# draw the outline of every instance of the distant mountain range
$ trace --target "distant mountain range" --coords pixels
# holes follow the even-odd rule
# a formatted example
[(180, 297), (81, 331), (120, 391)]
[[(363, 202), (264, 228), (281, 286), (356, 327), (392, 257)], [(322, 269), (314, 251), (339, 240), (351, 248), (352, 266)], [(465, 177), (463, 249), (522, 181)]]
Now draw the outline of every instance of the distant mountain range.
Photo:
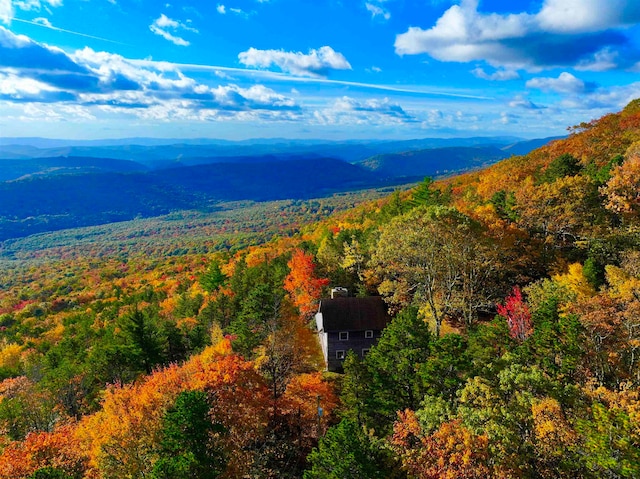
[(522, 154), (521, 151), (535, 149), (527, 144), (534, 142), (539, 146), (558, 137), (535, 140), (524, 140), (513, 137), (474, 137), (447, 139), (435, 138), (395, 141), (355, 140), (351, 141), (295, 140), (274, 139), (233, 142), (221, 140), (168, 140), (146, 139), (110, 140), (87, 140), (83, 141), (63, 140), (53, 140), (38, 138), (0, 138), (0, 159), (18, 159), (60, 157), (86, 157), (109, 158), (134, 161), (153, 167), (165, 167), (170, 162), (180, 163), (190, 158), (207, 158), (214, 162), (227, 161), (231, 158), (242, 157), (256, 157), (272, 155), (278, 157), (302, 156), (331, 157), (354, 163), (376, 155), (436, 148), (490, 146), (503, 149), (510, 154), (512, 149), (520, 150), (516, 154)]
[(231, 142), (207, 140), (191, 140), (180, 143), (159, 145), (152, 139), (89, 141), (72, 144), (62, 140), (4, 138), (0, 142), (0, 241), (41, 232), (162, 215), (176, 210), (214, 208), (221, 202), (241, 200), (261, 201), (320, 197), (339, 192), (397, 185), (420, 180), (426, 176), (439, 176), (481, 167), (512, 155), (527, 152), (555, 138), (522, 141), (512, 138), (478, 138), (460, 139), (428, 139), (380, 142), (372, 141), (326, 142), (303, 140), (262, 140), (254, 142)]
[(506, 151), (493, 146), (485, 147), (456, 147), (438, 148), (410, 151), (394, 154), (377, 155), (358, 163), (360, 165), (383, 176), (414, 178), (418, 176), (440, 176), (453, 173), (459, 173), (467, 170), (489, 165), (510, 156)]

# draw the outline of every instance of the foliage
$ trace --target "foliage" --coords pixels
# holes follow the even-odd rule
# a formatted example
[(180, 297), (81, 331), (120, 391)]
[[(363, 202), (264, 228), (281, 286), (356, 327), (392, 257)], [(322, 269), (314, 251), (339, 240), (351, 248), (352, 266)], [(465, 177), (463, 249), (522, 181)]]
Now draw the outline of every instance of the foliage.
[(606, 208), (630, 218), (636, 218), (640, 210), (640, 197), (638, 192), (640, 189), (640, 155), (636, 153), (625, 161), (622, 165), (618, 166), (613, 169), (611, 178), (601, 190), (607, 199)]
[(497, 312), (507, 320), (511, 337), (520, 341), (526, 340), (533, 333), (533, 325), (531, 319), (531, 314), (528, 307), (524, 301), (522, 295), (520, 288), (514, 287), (512, 295), (507, 297), (504, 305), (497, 304)]
[(174, 406), (168, 409), (163, 416), (159, 444), (159, 451), (160, 457), (154, 465), (152, 475), (153, 479), (168, 479), (186, 477), (197, 479), (212, 479), (218, 477), (224, 469), (225, 463), (222, 457), (222, 451), (215, 443), (215, 436), (225, 433), (225, 428), (218, 424), (212, 422), (209, 417), (209, 405), (206, 393), (202, 391), (184, 391), (177, 396)]
[(487, 465), (489, 456), (487, 448), (488, 440), (485, 435), (475, 435), (463, 426), (459, 420), (443, 423), (439, 429), (432, 434), (424, 435), (415, 414), (410, 410), (398, 413), (398, 420), (395, 425), (392, 443), (401, 456), (403, 465), (412, 477), (428, 479), (448, 479), (461, 478), (476, 479), (492, 477), (490, 469)]
[(312, 256), (299, 249), (293, 252), (292, 258), (287, 264), (290, 270), (284, 281), (284, 288), (292, 297), (293, 303), (300, 311), (303, 318), (307, 319), (317, 311), (317, 302), (320, 298), (323, 288), (328, 285), (329, 280), (325, 278), (317, 278), (315, 275), (315, 267)]
[(366, 434), (357, 423), (345, 419), (335, 426), (328, 430), (327, 434), (320, 441), (318, 447), (311, 452), (308, 459), (311, 466), (304, 474), (304, 479), (355, 479), (366, 478), (377, 479), (398, 478), (402, 477), (397, 470), (389, 452), (374, 438)]
[(5, 447), (0, 455), (0, 479), (25, 479), (29, 478), (42, 479), (83, 479), (89, 471), (89, 458), (75, 435), (75, 425), (64, 425), (51, 432), (31, 432), (22, 442), (18, 441), (10, 443)]
[(495, 265), (495, 259), (490, 243), (481, 234), (479, 226), (469, 218), (450, 207), (417, 208), (406, 215), (396, 218), (383, 230), (371, 262), (372, 274), (381, 279), (379, 290), (391, 304), (401, 307), (412, 304), (426, 307), (430, 317), (434, 321), (436, 337), (440, 335), (443, 320), (461, 317), (468, 325), (473, 322), (479, 305), (486, 303), (492, 292), (489, 278)]
[(549, 164), (540, 178), (540, 182), (545, 183), (552, 183), (558, 179), (568, 176), (574, 176), (581, 171), (582, 167), (578, 159), (570, 154), (564, 154), (554, 159), (554, 160)]

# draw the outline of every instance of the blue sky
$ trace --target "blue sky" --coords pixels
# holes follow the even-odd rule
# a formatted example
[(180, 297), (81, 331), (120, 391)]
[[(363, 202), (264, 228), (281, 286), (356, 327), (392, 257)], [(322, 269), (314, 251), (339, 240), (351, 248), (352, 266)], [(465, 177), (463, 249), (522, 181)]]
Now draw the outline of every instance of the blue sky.
[(234, 139), (274, 137), (348, 139), (510, 135), (536, 137), (566, 134), (566, 127), (616, 111), (640, 94), (640, 2), (636, 0), (458, 0), (170, 0), (166, 3), (141, 0), (0, 0), (0, 136), (40, 136), (56, 138), (199, 137)]

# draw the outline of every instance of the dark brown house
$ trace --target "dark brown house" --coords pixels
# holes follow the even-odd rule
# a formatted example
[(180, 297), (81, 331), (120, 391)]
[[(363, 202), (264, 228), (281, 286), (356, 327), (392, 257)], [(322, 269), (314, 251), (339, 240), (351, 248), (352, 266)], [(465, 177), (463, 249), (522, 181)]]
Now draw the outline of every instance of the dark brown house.
[(367, 297), (363, 298), (347, 297), (334, 297), (330, 299), (321, 300), (318, 312), (315, 317), (320, 341), (324, 356), (326, 369), (330, 371), (343, 372), (343, 363), (348, 351), (352, 350), (361, 358), (365, 356), (369, 350), (377, 341), (381, 335), (382, 331), (390, 321), (386, 306), (381, 297)]

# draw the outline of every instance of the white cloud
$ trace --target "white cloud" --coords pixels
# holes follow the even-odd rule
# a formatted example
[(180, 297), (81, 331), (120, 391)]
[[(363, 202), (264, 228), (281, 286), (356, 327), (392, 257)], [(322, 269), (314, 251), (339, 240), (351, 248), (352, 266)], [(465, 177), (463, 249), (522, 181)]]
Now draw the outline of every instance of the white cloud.
[(0, 0), (0, 22), (9, 25), (11, 21), (14, 16), (14, 12), (13, 7), (11, 0)]
[(629, 25), (640, 21), (640, 4), (635, 0), (546, 0), (536, 18), (541, 28), (545, 31), (567, 33), (578, 33), (602, 31), (612, 27)]
[(366, 2), (365, 5), (366, 9), (370, 12), (373, 18), (379, 16), (387, 20), (391, 19), (391, 15), (389, 11), (378, 4)]
[(507, 112), (502, 112), (500, 115), (500, 119), (496, 121), (504, 125), (518, 123), (518, 116)]
[(487, 15), (477, 12), (477, 0), (463, 0), (461, 4), (452, 6), (437, 21), (435, 26), (427, 31), (417, 27), (410, 27), (407, 33), (401, 34), (396, 37), (395, 47), (398, 54), (410, 54), (427, 53), (437, 59), (444, 61), (458, 61), (463, 62), (486, 59), (490, 62), (495, 61), (501, 62), (516, 59), (507, 46), (501, 44), (500, 40), (522, 37), (530, 27), (528, 26), (532, 21), (528, 14), (519, 14), (501, 15), (495, 14)]
[(0, 95), (10, 95), (19, 98), (23, 95), (34, 96), (38, 95), (44, 91), (54, 91), (54, 89), (48, 85), (37, 80), (26, 78), (26, 79), (12, 73), (0, 74)]
[(373, 125), (371, 126), (410, 123), (415, 123), (416, 119), (405, 111), (399, 104), (391, 102), (387, 97), (381, 100), (377, 99), (369, 99), (362, 101), (346, 96), (341, 97), (343, 98), (338, 98), (330, 107), (320, 110), (314, 111), (314, 119), (316, 123), (324, 125)]
[(546, 91), (553, 91), (559, 93), (571, 93), (569, 94), (581, 93), (586, 90), (586, 83), (568, 72), (562, 72), (558, 78), (540, 77), (531, 79), (526, 82), (526, 87)]
[(14, 0), (13, 3), (15, 7), (21, 10), (26, 11), (36, 10), (40, 10), (41, 5), (39, 0)]
[(40, 11), (43, 5), (51, 7), (59, 7), (63, 4), (62, 0), (43, 0), (42, 2), (39, 0), (14, 0), (13, 5), (17, 8), (24, 11)]
[(537, 110), (545, 108), (534, 103), (528, 99), (522, 96), (517, 96), (508, 103), (509, 107), (514, 108), (521, 108), (529, 110)]
[(476, 77), (487, 80), (496, 81), (506, 81), (510, 80), (519, 79), (520, 75), (514, 70), (509, 70), (499, 69), (494, 72), (490, 74), (486, 73), (482, 68), (478, 67), (471, 71)]
[(29, 124), (34, 121), (50, 123), (73, 120), (89, 121), (96, 120), (95, 116), (89, 113), (85, 108), (74, 105), (59, 105), (53, 106), (45, 104), (27, 103), (22, 108), (19, 116), (16, 117), (15, 120)]
[(485, 61), (494, 66), (510, 69), (523, 68), (531, 70), (547, 67), (569, 66), (578, 64), (587, 69), (599, 69), (614, 67), (611, 62), (598, 61), (596, 57), (603, 48), (621, 48), (624, 27), (640, 20), (640, 2), (633, 0), (545, 0), (537, 13), (514, 13), (506, 14), (478, 12), (478, 0), (462, 0), (460, 4), (451, 6), (429, 30), (411, 26), (405, 33), (397, 35), (395, 43), (396, 52), (400, 55), (425, 53), (440, 61), (455, 62)]
[(52, 28), (53, 24), (52, 26), (51, 22), (46, 18), (43, 17), (33, 18), (33, 22), (44, 26), (48, 28)]
[(587, 111), (592, 115), (591, 110), (600, 109), (602, 114), (607, 112), (619, 110), (625, 106), (631, 101), (640, 97), (640, 82), (636, 82), (628, 85), (603, 88), (599, 88), (589, 95), (578, 95), (561, 100), (560, 106), (564, 108), (570, 108)]
[[(239, 8), (230, 7), (228, 8), (223, 4), (218, 4), (216, 8), (217, 12), (223, 15), (227, 14), (229, 12), (243, 17), (248, 18), (250, 14)], [(251, 12), (251, 14), (252, 14), (256, 12)]]
[(238, 57), (240, 62), (248, 67), (265, 68), (276, 66), (284, 72), (302, 76), (319, 77), (326, 76), (330, 70), (350, 70), (351, 66), (344, 56), (340, 53), (335, 51), (329, 46), (324, 46), (316, 50), (317, 49), (311, 49), (307, 55), (300, 52), (288, 52), (281, 50), (260, 50), (253, 48), (239, 54)]
[[(37, 112), (61, 109), (64, 105), (77, 107), (76, 117), (81, 114), (104, 114), (144, 118), (165, 119), (177, 118), (201, 121), (233, 119), (242, 121), (267, 119), (285, 121), (300, 117), (302, 109), (293, 98), (260, 84), (245, 87), (232, 84), (204, 84), (184, 74), (177, 65), (165, 62), (131, 60), (116, 54), (95, 51), (87, 47), (72, 53), (66, 53), (56, 48), (37, 43), (25, 36), (19, 36), (0, 26), (0, 106), (21, 104), (22, 111), (33, 110), (29, 115), (39, 119)], [(159, 22), (164, 26), (171, 25), (170, 18)]]
[(619, 53), (607, 47), (597, 52), (592, 56), (584, 59), (575, 66), (576, 70), (597, 71), (605, 71), (614, 69), (620, 61), (620, 57)]
[[(183, 30), (198, 33), (198, 30), (168, 17), (164, 14), (161, 14), (149, 27), (152, 32), (179, 46), (189, 46), (190, 42), (174, 34), (177, 30)], [(170, 29), (174, 33), (169, 32)]]
[(175, 44), (179, 46), (189, 46), (190, 42), (180, 37), (172, 35), (172, 34), (152, 24), (149, 28), (154, 33)]

